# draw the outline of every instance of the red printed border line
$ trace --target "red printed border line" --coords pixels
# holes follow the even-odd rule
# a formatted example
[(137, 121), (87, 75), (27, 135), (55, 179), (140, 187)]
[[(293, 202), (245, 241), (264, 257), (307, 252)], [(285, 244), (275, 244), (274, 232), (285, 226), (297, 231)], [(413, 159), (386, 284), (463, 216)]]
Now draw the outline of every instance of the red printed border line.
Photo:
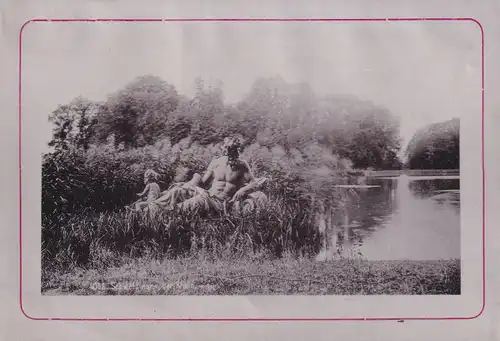
[[(201, 19), (189, 18), (170, 18), (166, 19), (152, 18), (122, 18), (68, 19), (35, 19), (29, 20), (22, 25), (19, 32), (19, 62), (18, 117), (18, 141), (19, 193), (19, 237), (20, 255), (19, 300), (21, 312), (27, 319), (40, 321), (215, 321), (327, 321), (352, 321), (429, 320), (470, 320), (478, 318), (484, 311), (486, 302), (486, 256), (485, 233), (485, 177), (484, 154), (484, 29), (480, 22), (473, 18), (430, 17), (432, 18), (410, 17), (406, 18), (205, 18)], [(22, 36), (23, 30), (29, 23), (40, 22), (162, 22), (409, 22), (412, 21), (471, 21), (477, 24), (481, 31), (481, 82), (482, 88), (481, 97), (482, 101), (481, 108), (481, 158), (482, 180), (482, 288), (482, 303), (480, 311), (475, 315), (467, 317), (423, 317), (383, 317), (311, 318), (306, 317), (302, 318), (171, 318), (75, 318), (59, 317), (55, 318), (45, 317), (33, 317), (28, 315), (23, 308), (23, 268), (22, 257), (23, 247), (22, 230), (23, 226), (22, 211), (22, 141), (21, 137), (22, 129), (22, 84), (21, 80), (22, 70)]]

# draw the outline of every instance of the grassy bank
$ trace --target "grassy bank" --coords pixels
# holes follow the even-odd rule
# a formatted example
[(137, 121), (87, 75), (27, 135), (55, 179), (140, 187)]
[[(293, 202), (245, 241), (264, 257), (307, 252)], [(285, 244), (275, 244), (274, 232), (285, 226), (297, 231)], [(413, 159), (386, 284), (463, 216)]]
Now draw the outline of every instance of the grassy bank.
[(327, 262), (319, 262), (312, 259), (285, 257), (278, 259), (260, 255), (235, 259), (231, 258), (215, 260), (198, 256), (173, 259), (154, 260), (147, 257), (136, 259), (124, 259), (122, 264), (105, 268), (84, 269), (77, 267), (68, 272), (53, 272), (42, 274), (42, 293), (46, 295), (230, 295), (276, 294), (329, 295), (366, 295), (370, 294), (401, 295), (424, 294), (460, 294), (460, 260), (440, 261), (374, 261), (341, 259)]
[(314, 218), (306, 207), (297, 203), (284, 204), (279, 201), (276, 201), (253, 213), (243, 214), (200, 216), (194, 213), (172, 212), (162, 212), (154, 217), (137, 213), (128, 213), (122, 212), (101, 214), (87, 213), (70, 216), (61, 216), (60, 221), (42, 228), (42, 267), (56, 271), (66, 271), (74, 267), (97, 268), (113, 265), (118, 266), (124, 257), (135, 259), (143, 257), (152, 257), (156, 259), (185, 257), (189, 255), (209, 254), (213, 260), (239, 258), (249, 254), (264, 253), (279, 257), (286, 251), (304, 255), (313, 255), (320, 250), (320, 238)]
[(460, 294), (460, 261), (371, 261), (360, 259), (339, 259), (321, 263), (315, 260), (321, 246), (317, 225), (304, 206), (283, 205), (276, 202), (250, 216), (232, 216), (200, 217), (181, 214), (163, 215), (151, 219), (147, 216), (119, 213), (78, 215), (63, 219), (60, 223), (43, 228), (42, 293), (49, 295), (243, 295), (263, 294), (342, 295), (386, 294), (401, 295), (424, 294)]

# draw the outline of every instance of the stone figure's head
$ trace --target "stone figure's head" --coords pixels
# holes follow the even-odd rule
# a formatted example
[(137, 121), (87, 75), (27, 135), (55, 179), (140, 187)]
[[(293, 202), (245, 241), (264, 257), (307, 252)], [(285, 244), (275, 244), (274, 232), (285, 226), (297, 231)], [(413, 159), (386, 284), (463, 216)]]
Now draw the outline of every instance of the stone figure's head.
[(188, 167), (184, 166), (180, 166), (176, 169), (174, 177), (174, 182), (186, 182), (192, 179), (192, 178), (195, 174), (195, 171)]
[(226, 137), (223, 142), (222, 147), (224, 155), (228, 157), (229, 164), (232, 166), (235, 165), (237, 160), (238, 160), (239, 156), (242, 151), (242, 145), (241, 140), (237, 137)]
[(158, 180), (160, 176), (159, 175), (158, 173), (151, 169), (149, 169), (145, 171), (144, 176), (144, 181), (145, 183), (154, 182)]

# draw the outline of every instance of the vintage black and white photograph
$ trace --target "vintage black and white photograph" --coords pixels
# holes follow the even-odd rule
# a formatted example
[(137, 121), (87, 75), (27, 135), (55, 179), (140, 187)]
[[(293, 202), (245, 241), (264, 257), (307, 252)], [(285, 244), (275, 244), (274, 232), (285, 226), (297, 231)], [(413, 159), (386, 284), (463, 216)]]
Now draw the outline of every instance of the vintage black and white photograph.
[[(44, 117), (40, 130), (45, 137), (41, 174), (41, 291), (43, 295), (461, 295), (460, 117), (479, 114), (480, 42), (469, 27), (442, 22), (178, 22), (172, 23), (85, 23), (45, 26), (56, 38), (50, 46), (33, 39), (26, 43), (23, 74), (31, 80), (23, 84), (26, 109)], [(58, 70), (50, 77), (47, 70)]]

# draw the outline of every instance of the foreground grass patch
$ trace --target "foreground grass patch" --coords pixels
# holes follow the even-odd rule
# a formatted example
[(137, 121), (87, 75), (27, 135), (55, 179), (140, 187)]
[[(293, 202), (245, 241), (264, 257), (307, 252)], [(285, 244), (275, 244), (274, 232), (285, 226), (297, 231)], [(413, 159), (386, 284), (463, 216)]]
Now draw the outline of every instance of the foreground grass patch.
[(460, 294), (460, 260), (440, 261), (373, 261), (344, 259), (326, 262), (319, 262), (308, 259), (273, 259), (209, 260), (184, 258), (180, 259), (151, 260), (143, 259), (125, 261), (122, 265), (103, 269), (87, 269), (75, 268), (69, 272), (44, 276), (42, 283), (42, 293), (46, 295), (249, 295), (257, 294), (270, 295), (276, 294), (287, 295), (293, 294), (310, 295), (359, 295), (382, 294), (387, 295), (442, 294), (455, 295)]

